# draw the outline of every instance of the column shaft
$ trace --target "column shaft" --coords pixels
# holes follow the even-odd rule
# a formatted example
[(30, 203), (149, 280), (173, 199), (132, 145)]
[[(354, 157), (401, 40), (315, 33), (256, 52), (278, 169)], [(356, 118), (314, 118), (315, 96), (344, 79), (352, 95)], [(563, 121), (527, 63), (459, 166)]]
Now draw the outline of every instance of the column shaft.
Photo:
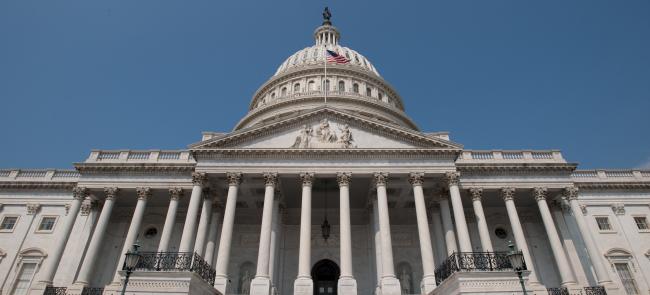
[(267, 278), (269, 277), (269, 266), (270, 244), (272, 225), (272, 219), (275, 187), (277, 180), (277, 173), (265, 173), (264, 176), (266, 181), (262, 220), (258, 253), (256, 277)]
[(338, 175), (340, 195), (340, 248), (341, 270), (340, 278), (353, 278), (352, 257), (351, 234), (350, 209), (349, 200), (349, 187), (350, 175), (343, 174), (339, 173)]
[(439, 202), (440, 208), (440, 212), (442, 219), (442, 225), (443, 225), (445, 244), (446, 242), (447, 255), (450, 255), (455, 252), (458, 252), (457, 243), (451, 216), (448, 198), (448, 195), (442, 195)]
[(200, 173), (196, 172), (192, 174), (193, 186), (189, 204), (179, 247), (179, 252), (189, 252), (193, 250), (196, 232), (197, 216), (199, 208), (201, 204), (202, 190), (207, 178), (205, 173)]
[(432, 220), (431, 224), (433, 228), (433, 239), (435, 242), (434, 252), (436, 255), (436, 261), (443, 261), (447, 258), (446, 254), (447, 254), (446, 250), (445, 239), (443, 234), (442, 221), (440, 211), (436, 209), (432, 204), (430, 209), (431, 215), (431, 220)]
[(302, 181), (301, 217), (300, 228), (299, 259), (298, 268), (298, 278), (311, 278), (310, 272), (311, 264), (310, 257), (311, 259), (311, 229), (312, 191), (312, 187), (313, 173), (301, 173)]
[(377, 200), (373, 198), (372, 202), (373, 210), (373, 226), (375, 255), (375, 259), (377, 274), (377, 281), (378, 287), (383, 273), (382, 266), (382, 259), (381, 238), (381, 234), (379, 222), (379, 216)]
[(194, 247), (194, 252), (201, 256), (204, 256), (204, 253), (209, 226), (211, 214), (212, 214), (212, 207), (213, 199), (206, 194), (203, 199), (201, 214), (197, 231), (197, 235)]
[(180, 188), (169, 188), (170, 200), (166, 217), (158, 248), (158, 252), (167, 252), (169, 249), (169, 242), (170, 242), (176, 220), (176, 216), (178, 207), (178, 200), (182, 195), (184, 191)]
[(125, 255), (132, 247), (136, 240), (139, 233), (144, 215), (145, 210), (148, 197), (152, 196), (150, 188), (145, 188), (141, 187), (136, 189), (138, 199), (130, 225), (126, 236), (117, 267), (115, 275), (114, 282), (119, 282), (120, 278), (120, 274), (119, 273), (122, 269), (124, 263)]
[(270, 245), (269, 254), (270, 252), (269, 263), (269, 277), (273, 286), (275, 286), (275, 281), (276, 266), (275, 266), (278, 254), (278, 245), (280, 233), (279, 222), (280, 212), (280, 202), (276, 199), (273, 204), (272, 215), (272, 225)]
[(513, 188), (502, 188), (502, 196), (504, 200), (506, 207), (513, 234), (517, 248), (523, 252), (525, 263), (527, 268), (530, 272), (529, 279), (530, 284), (536, 284), (538, 283), (534, 269), (532, 257), (527, 244), (522, 226), (520, 222), (514, 201), (515, 189)]
[(377, 183), (376, 190), (377, 188), (377, 195), (378, 213), (381, 236), (382, 262), (382, 278), (387, 277), (394, 278), (395, 274), (392, 250), (392, 243), (391, 239), (389, 215), (387, 200), (386, 180)]
[[(227, 271), (229, 259), (234, 222), (237, 198), (239, 184), (241, 183), (241, 174), (237, 173), (228, 173), (229, 185), (225, 209), (224, 210), (224, 215), (218, 251), (216, 267), (215, 268), (217, 276), (226, 277), (227, 279)], [(223, 294), (225, 294), (225, 289), (223, 290), (218, 290)]]
[(472, 250), (467, 223), (465, 217), (464, 210), (458, 186), (459, 178), (460, 176), (458, 172), (448, 172), (446, 176), (449, 186), (450, 198), (452, 205), (453, 212), (456, 224), (456, 231), (458, 235), (459, 248), (461, 252), (472, 252)]
[(419, 173), (411, 173), (409, 180), (412, 185), (413, 189), (417, 221), (423, 270), (423, 277), (434, 277), (435, 264), (431, 241), (431, 238), (429, 229), (423, 190), (422, 186), (423, 178), (423, 174)]
[(77, 282), (84, 285), (88, 285), (92, 276), (96, 261), (99, 255), (99, 251), (103, 242), (104, 237), (110, 218), (117, 192), (117, 188), (112, 187), (110, 188), (105, 188), (106, 198), (92, 237), (78, 275)]
[(212, 213), (207, 241), (205, 249), (205, 260), (212, 266), (214, 266), (214, 256), (216, 248), (216, 241), (218, 233), (218, 227), (222, 209), (219, 205), (213, 208)]
[(483, 208), (481, 199), (483, 190), (480, 188), (473, 188), (469, 190), (472, 195), (472, 201), (479, 232), (480, 241), (481, 243), (482, 251), (487, 252), (493, 252), (493, 248), (488, 227)]

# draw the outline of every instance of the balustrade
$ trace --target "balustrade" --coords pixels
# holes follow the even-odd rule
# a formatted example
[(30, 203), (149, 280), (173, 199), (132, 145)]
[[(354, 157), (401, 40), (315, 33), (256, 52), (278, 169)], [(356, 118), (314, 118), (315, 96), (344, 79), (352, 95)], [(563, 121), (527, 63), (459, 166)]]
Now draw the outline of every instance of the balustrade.
[(593, 286), (589, 287), (585, 287), (584, 290), (585, 291), (585, 295), (607, 295), (606, 290), (603, 286)]
[(141, 258), (135, 268), (136, 271), (186, 271), (193, 272), (200, 276), (205, 281), (211, 284), (214, 284), (215, 276), (215, 271), (199, 254), (192, 252), (140, 252)]
[(569, 290), (565, 287), (559, 287), (557, 288), (547, 288), (547, 291), (548, 295), (570, 295)]
[(45, 288), (44, 295), (66, 295), (67, 288), (65, 287), (58, 287), (48, 286)]
[(96, 287), (84, 287), (81, 293), (81, 295), (103, 295), (104, 291), (104, 288)]
[(513, 269), (506, 252), (456, 252), (452, 254), (436, 268), (435, 272), (436, 282), (438, 285), (454, 273), (457, 272), (480, 271), (513, 271)]

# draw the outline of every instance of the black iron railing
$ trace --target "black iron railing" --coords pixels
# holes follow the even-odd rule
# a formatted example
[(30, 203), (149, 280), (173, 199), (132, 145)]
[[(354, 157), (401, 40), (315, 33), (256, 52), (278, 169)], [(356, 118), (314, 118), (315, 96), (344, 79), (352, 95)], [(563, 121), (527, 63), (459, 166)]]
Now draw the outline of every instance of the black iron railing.
[(559, 287), (557, 288), (547, 288), (547, 291), (548, 295), (571, 295), (566, 287)]
[(460, 252), (452, 254), (442, 263), (435, 270), (436, 283), (439, 284), (455, 272), (476, 271), (512, 271), (513, 269), (506, 252)]
[(593, 286), (589, 287), (585, 287), (584, 289), (585, 291), (585, 295), (607, 295), (606, 290), (603, 286)]
[(44, 295), (65, 295), (67, 290), (67, 288), (65, 287), (59, 287), (47, 286), (44, 291)]
[(81, 295), (103, 295), (104, 289), (105, 288), (95, 287), (84, 287), (82, 291)]
[(140, 252), (141, 258), (135, 268), (135, 271), (141, 270), (154, 271), (187, 271), (196, 273), (204, 280), (212, 285), (214, 284), (215, 274), (216, 271), (198, 254), (193, 252)]

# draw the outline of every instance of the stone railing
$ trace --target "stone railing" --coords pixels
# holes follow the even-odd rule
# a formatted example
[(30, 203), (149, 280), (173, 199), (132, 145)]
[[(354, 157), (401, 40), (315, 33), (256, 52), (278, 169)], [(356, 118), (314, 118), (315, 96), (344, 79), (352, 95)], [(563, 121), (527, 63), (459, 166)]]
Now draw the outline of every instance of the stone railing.
[(67, 288), (65, 287), (59, 287), (47, 286), (45, 289), (43, 294), (46, 295), (66, 295)]
[(646, 180), (650, 181), (650, 170), (577, 170), (572, 173), (572, 178), (577, 181), (596, 181), (600, 180), (605, 181), (630, 180)]
[(457, 161), (460, 163), (536, 163), (566, 163), (560, 151), (556, 150), (511, 150), (507, 151), (499, 150), (464, 150)]
[(104, 288), (98, 287), (84, 287), (82, 291), (81, 295), (103, 295), (104, 291)]
[(0, 180), (12, 180), (33, 181), (76, 181), (80, 176), (79, 172), (75, 170), (68, 170), (46, 169), (6, 169), (4, 170), (0, 170)]
[(140, 150), (93, 150), (88, 158), (85, 162), (88, 163), (97, 163), (101, 162), (112, 163), (155, 163), (159, 162), (164, 163), (188, 163), (194, 161), (189, 151), (185, 150), (168, 151), (158, 150), (148, 150), (144, 151)]

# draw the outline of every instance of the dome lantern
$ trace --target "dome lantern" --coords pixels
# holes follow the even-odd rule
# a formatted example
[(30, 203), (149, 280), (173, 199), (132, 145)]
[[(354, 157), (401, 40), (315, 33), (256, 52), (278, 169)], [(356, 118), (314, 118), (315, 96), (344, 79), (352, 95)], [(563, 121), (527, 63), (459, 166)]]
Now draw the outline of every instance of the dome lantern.
[(332, 24), (330, 18), (331, 18), (331, 14), (327, 6), (323, 13), (324, 20), (321, 26), (316, 29), (314, 33), (314, 37), (317, 45), (337, 45), (340, 38), (340, 34), (336, 28)]

